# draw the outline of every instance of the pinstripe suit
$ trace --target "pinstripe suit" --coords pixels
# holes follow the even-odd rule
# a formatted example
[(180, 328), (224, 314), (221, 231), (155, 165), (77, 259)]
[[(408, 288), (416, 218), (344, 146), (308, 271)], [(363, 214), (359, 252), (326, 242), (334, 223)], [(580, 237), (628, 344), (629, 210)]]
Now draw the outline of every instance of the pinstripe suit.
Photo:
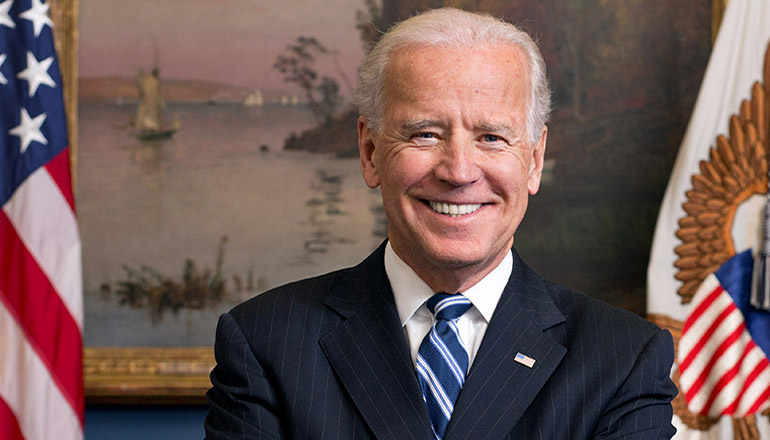
[[(243, 303), (221, 317), (217, 330), (216, 349), (217, 365), (211, 376), (213, 387), (207, 394), (211, 407), (206, 423), (207, 439), (432, 439), (429, 421), (383, 265), (383, 245), (358, 266), (280, 287)], [(514, 252), (513, 271), (489, 326), (456, 404), (445, 439), (496, 439), (669, 438), (674, 432), (670, 402), (677, 391), (668, 376), (673, 359), (672, 336), (631, 313), (614, 308), (538, 277)], [(519, 351), (537, 360), (532, 369), (513, 361)]]

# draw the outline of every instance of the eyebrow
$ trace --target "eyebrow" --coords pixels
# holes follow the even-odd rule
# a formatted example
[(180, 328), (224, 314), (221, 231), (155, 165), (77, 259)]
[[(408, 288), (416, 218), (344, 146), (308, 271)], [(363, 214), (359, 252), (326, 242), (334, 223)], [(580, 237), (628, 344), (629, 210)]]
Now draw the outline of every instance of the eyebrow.
[[(447, 124), (439, 120), (429, 119), (410, 119), (403, 122), (399, 128), (401, 133), (409, 133), (431, 127), (446, 128)], [(474, 129), (474, 131), (497, 133), (503, 133), (507, 136), (512, 136), (517, 133), (511, 125), (503, 123), (499, 124), (493, 123), (479, 123)]]
[(490, 132), (498, 132), (515, 133), (515, 131), (510, 125), (506, 124), (498, 124), (482, 123), (477, 126), (476, 129), (481, 131)]
[(427, 127), (445, 127), (445, 124), (437, 120), (425, 119), (410, 119), (402, 123), (400, 127), (402, 131), (413, 131), (423, 129)]
[[(447, 125), (439, 120), (423, 119), (411, 119), (404, 122), (401, 126), (402, 129), (409, 130), (416, 130), (428, 127), (444, 127)], [(504, 131), (513, 132), (514, 130), (510, 125), (506, 124), (481, 123), (477, 125), (476, 129), (484, 131)]]

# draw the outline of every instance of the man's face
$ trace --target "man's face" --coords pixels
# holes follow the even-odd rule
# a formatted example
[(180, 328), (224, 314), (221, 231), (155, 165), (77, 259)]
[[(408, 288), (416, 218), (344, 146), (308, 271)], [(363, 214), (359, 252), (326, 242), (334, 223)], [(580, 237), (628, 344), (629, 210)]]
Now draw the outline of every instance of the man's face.
[(392, 53), (386, 80), (382, 128), (378, 134), (368, 129), (363, 119), (359, 119), (359, 144), (364, 177), (370, 188), (380, 186), (388, 224), (388, 236), (395, 252), (435, 289), (437, 283), (430, 280), (459, 276), (459, 281), (448, 290), (462, 291), (473, 285), (494, 268), (512, 246), (513, 235), (525, 213), (529, 194), (537, 193), (543, 164), (546, 130), (543, 126), (539, 142), (533, 145), (526, 130), (526, 109), (529, 92), (529, 80), (523, 57), (517, 49), (494, 45), (485, 49), (453, 49), (408, 47)]

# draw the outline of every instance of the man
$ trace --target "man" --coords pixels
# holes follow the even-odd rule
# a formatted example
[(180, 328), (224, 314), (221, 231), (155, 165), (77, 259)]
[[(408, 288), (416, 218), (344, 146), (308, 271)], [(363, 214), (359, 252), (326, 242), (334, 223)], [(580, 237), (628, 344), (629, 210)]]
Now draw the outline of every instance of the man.
[(388, 241), (358, 266), (283, 286), (249, 300), (221, 317), (217, 332), (215, 367), (208, 397), (211, 407), (206, 423), (207, 439), (269, 438), (274, 439), (501, 439), (668, 438), (673, 435), (671, 400), (677, 392), (668, 375), (673, 361), (672, 336), (633, 314), (616, 309), (539, 277), (512, 250), (515, 232), (526, 211), (528, 196), (537, 192), (542, 171), (550, 100), (542, 58), (531, 38), (514, 27), (491, 17), (442, 8), (412, 18), (391, 29), (368, 55), (361, 70), (357, 93), (361, 116), (358, 123), (361, 168), (367, 185), (380, 188), (388, 222)]

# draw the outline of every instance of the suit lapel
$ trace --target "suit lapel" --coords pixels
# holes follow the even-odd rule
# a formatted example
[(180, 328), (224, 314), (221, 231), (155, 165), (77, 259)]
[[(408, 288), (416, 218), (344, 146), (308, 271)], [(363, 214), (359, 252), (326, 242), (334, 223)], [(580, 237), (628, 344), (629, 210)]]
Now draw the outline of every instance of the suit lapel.
[[(486, 438), (502, 438), (511, 431), (558, 365), (566, 352), (566, 348), (555, 342), (543, 331), (564, 321), (564, 317), (550, 299), (541, 278), (525, 265), (514, 251), (514, 264), (512, 274), (488, 327), (481, 345), (456, 404), (452, 418), (444, 439)], [(518, 352), (535, 359), (535, 364), (530, 368), (514, 360)]]
[(345, 318), (342, 324), (328, 334), (321, 337), (319, 342), (336, 374), (377, 439), (431, 439), (431, 433), (429, 421), (416, 378), (403, 332), (383, 264), (384, 245), (346, 275), (327, 299), (326, 305)]

